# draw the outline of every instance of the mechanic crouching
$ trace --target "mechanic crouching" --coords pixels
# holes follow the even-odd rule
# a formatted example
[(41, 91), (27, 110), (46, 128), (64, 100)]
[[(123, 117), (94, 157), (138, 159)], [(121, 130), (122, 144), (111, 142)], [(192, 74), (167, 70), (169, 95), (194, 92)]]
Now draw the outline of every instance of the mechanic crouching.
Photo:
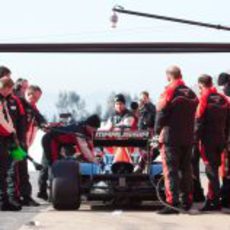
[[(50, 131), (45, 134), (42, 139), (43, 155), (43, 159), (44, 167), (51, 166), (54, 162), (63, 157), (61, 154), (61, 148), (64, 146), (72, 145), (76, 146), (76, 152), (81, 154), (81, 155), (85, 161), (90, 162), (97, 163), (96, 157), (95, 157), (94, 153), (93, 138), (96, 131), (100, 126), (100, 118), (96, 115), (92, 115), (85, 120), (85, 121), (66, 126), (51, 128)], [(39, 182), (39, 188), (38, 197), (46, 200), (48, 198), (47, 189), (47, 177), (43, 175), (40, 175)]]
[(221, 154), (225, 147), (227, 137), (226, 134), (226, 130), (228, 122), (228, 118), (229, 106), (228, 102), (225, 96), (218, 93), (215, 87), (213, 87), (212, 77), (208, 75), (203, 75), (199, 77), (198, 82), (200, 93), (200, 98), (199, 103), (196, 114), (195, 133), (195, 138), (196, 142), (200, 142), (200, 149), (201, 157), (204, 162), (205, 166), (206, 174), (209, 180), (207, 197), (203, 207), (199, 211), (216, 211), (221, 209), (220, 196), (220, 189), (219, 174), (218, 170), (221, 162)]
[[(164, 176), (166, 201), (170, 205), (159, 211), (159, 214), (176, 214), (180, 212), (177, 209), (178, 207), (188, 211), (192, 207), (192, 183), (191, 160), (191, 155), (193, 140), (194, 121), (195, 113), (198, 102), (198, 100), (194, 92), (186, 86), (182, 79), (182, 76), (180, 68), (176, 66), (172, 66), (167, 69), (166, 73), (169, 84), (161, 96), (157, 106), (157, 112), (155, 126), (154, 130), (156, 135), (160, 135), (159, 141), (161, 146), (160, 150), (163, 166), (163, 172)], [(181, 192), (181, 201), (180, 203), (179, 196)]]

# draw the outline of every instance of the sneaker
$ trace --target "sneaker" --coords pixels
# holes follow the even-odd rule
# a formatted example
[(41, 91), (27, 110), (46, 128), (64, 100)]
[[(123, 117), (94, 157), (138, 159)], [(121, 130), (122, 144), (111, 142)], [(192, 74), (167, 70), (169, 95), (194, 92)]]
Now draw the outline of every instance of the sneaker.
[(37, 193), (37, 197), (46, 201), (48, 201), (49, 196), (48, 196), (47, 192), (40, 191)]
[(163, 208), (159, 211), (156, 213), (163, 215), (177, 214), (181, 213), (179, 211), (169, 207), (165, 207)]
[(221, 206), (220, 204), (217, 204), (210, 200), (206, 200), (202, 208), (198, 210), (202, 212), (215, 211), (220, 211), (222, 207)]
[(3, 201), (2, 205), (1, 206), (1, 210), (4, 211), (20, 211), (22, 208), (20, 204), (16, 201), (12, 199), (8, 199), (10, 200)]
[(23, 197), (21, 201), (22, 206), (24, 206), (37, 207), (41, 205), (37, 202), (31, 197)]

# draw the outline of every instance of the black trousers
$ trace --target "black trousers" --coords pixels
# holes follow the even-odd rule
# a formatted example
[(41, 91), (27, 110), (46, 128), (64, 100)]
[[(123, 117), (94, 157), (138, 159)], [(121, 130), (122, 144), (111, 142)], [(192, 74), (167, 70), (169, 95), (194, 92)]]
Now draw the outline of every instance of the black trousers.
[(43, 152), (42, 158), (42, 162), (41, 162), (43, 167), (41, 171), (39, 171), (39, 175), (38, 182), (39, 192), (46, 193), (47, 189), (47, 183), (49, 175), (48, 176), (49, 169), (49, 165), (48, 160), (45, 154)]
[(194, 146), (193, 145), (192, 152), (192, 157), (191, 161), (192, 165), (192, 169), (193, 187), (193, 192), (194, 196), (201, 194), (203, 194), (203, 190), (201, 185), (200, 176), (200, 159), (201, 159), (199, 147), (198, 145)]
[(216, 144), (209, 142), (211, 143), (202, 143), (201, 150), (201, 154), (205, 156), (208, 163), (208, 165), (206, 165), (205, 170), (209, 182), (208, 185), (208, 189), (207, 198), (212, 201), (218, 203), (220, 198), (220, 190), (219, 171), (219, 167), (221, 163), (221, 153), (223, 152), (224, 148), (224, 144)]
[(32, 186), (30, 182), (28, 170), (28, 163), (27, 159), (25, 159), (17, 163), (16, 167), (17, 167), (18, 174), (19, 178), (19, 188), (20, 196), (25, 197), (23, 198), (30, 197), (32, 194)]
[(41, 143), (43, 148), (42, 163), (43, 168), (39, 173), (38, 184), (40, 193), (41, 192), (46, 192), (47, 190), (47, 186), (48, 176), (49, 166), (51, 163), (51, 153), (52, 151), (51, 146), (50, 144), (54, 136), (51, 132), (45, 134), (42, 139), (42, 143)]
[(192, 179), (191, 160), (191, 156), (192, 146), (178, 146), (166, 145), (164, 144), (161, 149), (161, 154), (163, 166), (163, 170), (165, 182), (165, 190), (166, 200), (169, 204), (173, 205), (177, 205), (180, 203), (179, 196), (181, 193), (181, 202), (185, 204), (192, 205), (192, 196), (193, 188)]
[(223, 184), (222, 182), (221, 192), (222, 204), (227, 207), (230, 207), (230, 151), (229, 147), (225, 150), (224, 155), (222, 160), (221, 169), (222, 173), (223, 171), (222, 180)]
[(15, 193), (16, 195), (18, 193), (16, 185), (15, 176), (15, 163), (12, 159), (9, 154), (9, 146), (8, 139), (6, 138), (1, 137), (0, 140), (0, 200), (1, 202), (7, 199), (10, 199), (15, 197)]

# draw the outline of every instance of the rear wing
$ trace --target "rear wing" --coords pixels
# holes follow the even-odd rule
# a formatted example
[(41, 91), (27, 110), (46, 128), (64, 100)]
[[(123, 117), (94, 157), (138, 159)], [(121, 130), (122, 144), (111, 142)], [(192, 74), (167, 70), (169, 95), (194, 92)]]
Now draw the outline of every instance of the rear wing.
[(104, 147), (112, 147), (116, 146), (125, 147), (145, 147), (148, 145), (150, 138), (150, 132), (148, 131), (97, 131), (93, 140), (95, 148), (96, 146)]

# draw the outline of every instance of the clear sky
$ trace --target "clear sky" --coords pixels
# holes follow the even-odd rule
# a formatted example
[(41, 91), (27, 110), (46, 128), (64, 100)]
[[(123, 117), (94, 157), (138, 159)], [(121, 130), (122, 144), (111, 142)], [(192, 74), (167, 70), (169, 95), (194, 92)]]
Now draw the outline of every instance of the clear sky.
[[(0, 43), (46, 42), (230, 42), (230, 32), (219, 31), (191, 26), (125, 15), (119, 15), (119, 21), (116, 29), (112, 29), (109, 20), (113, 6), (117, 4), (123, 6), (127, 9), (189, 19), (230, 26), (230, 2), (226, 0), (195, 0), (191, 1), (179, 0), (163, 0), (159, 1), (153, 0), (119, 0), (115, 1), (109, 0), (68, 0), (64, 1), (52, 0), (42, 0), (38, 1), (24, 0), (16, 1), (9, 0), (1, 2), (1, 11), (0, 18), (1, 22)], [(147, 89), (155, 102), (166, 83), (165, 78), (165, 69), (172, 64), (178, 64), (182, 69), (185, 81), (190, 85), (194, 85), (199, 74), (206, 73), (216, 76), (221, 72), (230, 69), (230, 54), (14, 54), (10, 54), (0, 54), (0, 64), (9, 66), (12, 70), (14, 79), (21, 77), (26, 78), (32, 83), (38, 84), (43, 88), (44, 94), (40, 104), (41, 111), (50, 116), (53, 110), (57, 95), (60, 90), (74, 90), (84, 97), (89, 108), (93, 109), (96, 104), (103, 104), (110, 91), (124, 91), (129, 92), (133, 95)]]

